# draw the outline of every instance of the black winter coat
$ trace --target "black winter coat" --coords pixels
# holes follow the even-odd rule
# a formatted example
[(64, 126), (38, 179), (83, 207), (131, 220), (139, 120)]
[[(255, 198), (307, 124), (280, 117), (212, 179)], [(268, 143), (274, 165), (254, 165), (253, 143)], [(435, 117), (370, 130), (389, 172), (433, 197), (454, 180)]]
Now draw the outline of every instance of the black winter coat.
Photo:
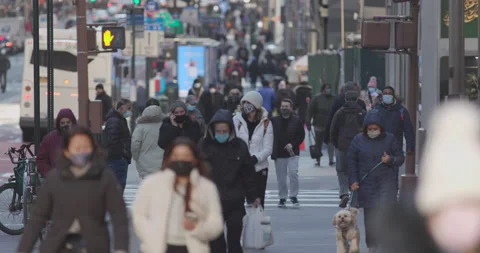
[[(198, 122), (193, 121), (189, 118), (184, 122), (182, 128), (174, 126), (171, 122), (169, 117), (165, 117), (159, 130), (159, 134), (158, 145), (163, 149), (167, 151), (170, 145), (177, 137), (184, 136), (190, 138), (193, 142), (198, 143), (198, 142), (202, 136), (201, 128)], [(165, 152), (163, 156), (167, 156), (167, 152)]]
[(296, 95), (295, 101), (296, 107), (298, 111), (298, 115), (302, 121), (303, 122), (305, 121), (307, 112), (308, 106), (313, 96), (312, 93), (312, 87), (309, 85), (299, 85), (294, 88), (294, 91)]
[(336, 112), (331, 124), (330, 139), (334, 146), (341, 151), (346, 152), (349, 148), (352, 141), (356, 135), (362, 132), (363, 128), (363, 123), (366, 113), (356, 102), (347, 102), (341, 109)]
[[(294, 153), (298, 156), (300, 152), (299, 147), (304, 140), (305, 136), (305, 132), (303, 124), (299, 117), (293, 114), (289, 119), (285, 119), (281, 116), (276, 116), (271, 119), (274, 135), (274, 139), (272, 152), (271, 157), (274, 160), (278, 158), (286, 158), (291, 157), (279, 154), (279, 148), (283, 149), (285, 145), (289, 143), (293, 146)], [(282, 122), (288, 120), (287, 132), (282, 132)], [(284, 146), (283, 143), (286, 143)]]
[(199, 100), (197, 107), (199, 109), (203, 116), (205, 120), (205, 122), (210, 122), (213, 116), (217, 111), (218, 110), (223, 108), (225, 100), (223, 95), (221, 93), (217, 92), (214, 94), (212, 94), (208, 91), (202, 94)]
[(100, 94), (102, 95), (97, 95), (95, 99), (96, 100), (100, 100), (102, 103), (102, 115), (104, 122), (106, 119), (108, 114), (112, 108), (113, 106), (112, 100), (110, 96), (105, 93)]
[[(256, 186), (254, 179), (255, 167), (250, 161), (250, 154), (246, 143), (241, 139), (236, 137), (231, 114), (228, 110), (219, 110), (214, 117), (209, 125), (207, 135), (199, 142), (199, 150), (201, 150), (205, 160), (210, 166), (213, 181), (218, 188), (220, 195), (222, 207), (224, 212), (231, 210), (244, 208), (244, 201), (246, 197), (249, 202), (253, 202), (258, 196)], [(214, 138), (213, 124), (217, 122), (224, 122), (229, 123), (231, 130), (230, 139), (225, 143), (219, 143)]]
[(129, 165), (132, 157), (131, 150), (131, 136), (126, 119), (117, 111), (118, 110), (113, 109), (108, 113), (106, 119), (106, 123), (104, 131), (105, 143), (105, 147), (107, 151), (107, 160), (119, 160), (123, 159), (127, 160)]
[[(345, 94), (339, 94), (335, 99), (335, 100), (331, 109), (329, 119), (327, 124), (325, 130), (326, 133), (330, 133), (331, 124), (334, 116), (337, 111), (346, 103), (345, 98)], [(358, 106), (359, 104), (361, 108), (366, 111), (366, 105), (364, 101), (360, 99), (357, 100)], [(330, 135), (325, 133), (324, 138), (324, 142), (328, 144), (330, 140)]]

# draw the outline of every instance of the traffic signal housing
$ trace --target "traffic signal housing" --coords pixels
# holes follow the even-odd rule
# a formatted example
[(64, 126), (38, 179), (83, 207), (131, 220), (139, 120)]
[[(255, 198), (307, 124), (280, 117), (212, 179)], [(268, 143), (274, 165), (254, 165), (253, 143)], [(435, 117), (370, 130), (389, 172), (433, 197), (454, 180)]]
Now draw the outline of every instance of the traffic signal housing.
[(102, 27), (102, 48), (105, 49), (117, 50), (118, 49), (124, 49), (125, 47), (125, 28), (123, 27), (116, 26), (112, 27)]

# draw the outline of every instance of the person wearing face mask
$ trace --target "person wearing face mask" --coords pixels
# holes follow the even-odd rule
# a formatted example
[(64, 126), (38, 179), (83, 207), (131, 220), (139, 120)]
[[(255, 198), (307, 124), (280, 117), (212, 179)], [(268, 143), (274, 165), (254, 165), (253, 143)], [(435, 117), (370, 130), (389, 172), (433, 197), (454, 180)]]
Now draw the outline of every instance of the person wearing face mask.
[(281, 102), (282, 104), (283, 99), (290, 99), (295, 105), (295, 94), (292, 89), (288, 88), (287, 87), (286, 83), (283, 79), (278, 85), (278, 89), (275, 96), (275, 108), (278, 113), (280, 112)]
[[(377, 211), (379, 206), (395, 203), (397, 200), (399, 176), (399, 168), (404, 162), (405, 158), (401, 146), (395, 137), (391, 134), (385, 131), (382, 120), (381, 114), (374, 110), (367, 113), (363, 123), (363, 132), (355, 136), (350, 146), (347, 157), (349, 172), (349, 182), (351, 191), (356, 191), (352, 206), (360, 207), (364, 209), (364, 218), (366, 243), (370, 253), (375, 253), (379, 245), (379, 243), (376, 237), (375, 222)], [(368, 175), (363, 182), (359, 185), (360, 180), (376, 166), (378, 167)]]
[(236, 136), (231, 115), (229, 111), (222, 109), (215, 114), (210, 123), (206, 135), (199, 144), (199, 148), (204, 154), (205, 160), (209, 164), (212, 171), (212, 179), (219, 190), (224, 220), (226, 224), (227, 231), (227, 240), (223, 233), (211, 243), (212, 249), (211, 253), (241, 253), (243, 252), (240, 242), (243, 225), (242, 220), (246, 213), (244, 203), (245, 198), (251, 200), (255, 200), (253, 204), (258, 206), (260, 202), (257, 191), (257, 185), (254, 176), (255, 171), (254, 164), (250, 163), (250, 154), (246, 143), (241, 139)]
[[(315, 136), (315, 145), (318, 150), (319, 154), (322, 154), (322, 148), (324, 140), (324, 136), (329, 134), (326, 128), (328, 122), (328, 118), (331, 112), (330, 111), (332, 108), (335, 98), (332, 94), (332, 88), (330, 84), (324, 84), (321, 88), (321, 92), (315, 95), (308, 105), (305, 122), (308, 130), (312, 132), (312, 125)], [(334, 158), (334, 147), (330, 142), (327, 147), (329, 162), (329, 166), (335, 165)], [(315, 164), (320, 167), (321, 156), (316, 159), (317, 163)]]
[(229, 92), (226, 103), (225, 102), (224, 109), (225, 109), (230, 111), (232, 115), (239, 111), (240, 103), (240, 101), (242, 97), (242, 88), (237, 86), (234, 86)]
[[(210, 173), (201, 158), (195, 143), (187, 137), (179, 137), (172, 142), (165, 162), (160, 171), (142, 181), (132, 208), (133, 227), (140, 242), (140, 252), (145, 253), (210, 253), (209, 241), (216, 239), (223, 231), (223, 219), (218, 190), (214, 183), (208, 179)], [(160, 194), (151, 194), (155, 192)]]
[(210, 122), (211, 119), (216, 112), (218, 110), (224, 107), (224, 103), (225, 101), (224, 97), (221, 92), (219, 92), (215, 84), (210, 84), (208, 92), (204, 92), (200, 98), (198, 104), (198, 108), (203, 116), (205, 120), (205, 122)]
[(375, 76), (372, 76), (369, 81), (367, 86), (367, 90), (365, 91), (361, 91), (360, 96), (361, 100), (365, 102), (367, 110), (368, 111), (372, 110), (375, 106), (381, 102), (381, 92), (377, 87), (377, 80)]
[[(286, 200), (288, 196), (293, 206), (300, 206), (297, 196), (299, 191), (298, 174), (300, 149), (299, 148), (305, 137), (305, 132), (303, 124), (299, 117), (294, 114), (293, 101), (287, 98), (284, 98), (281, 104), (280, 111), (280, 116), (276, 116), (272, 118), (272, 123), (274, 135), (273, 149), (271, 157), (275, 162), (275, 164), (279, 193), (279, 200), (278, 207), (282, 208), (286, 208)], [(289, 178), (290, 192), (287, 186), (287, 174)]]
[[(194, 143), (198, 143), (198, 142), (202, 136), (201, 128), (198, 122), (191, 120), (187, 113), (188, 109), (186, 104), (182, 101), (178, 100), (171, 105), (170, 110), (170, 116), (164, 119), (162, 125), (159, 130), (158, 144), (162, 149), (167, 150), (177, 137), (184, 136), (190, 138)], [(165, 151), (164, 158), (164, 163), (168, 155)]]
[(336, 164), (336, 169), (339, 187), (340, 208), (345, 208), (349, 200), (349, 187), (348, 176), (347, 153), (353, 138), (359, 133), (363, 132), (363, 123), (366, 113), (357, 103), (358, 98), (358, 92), (354, 91), (348, 91), (345, 95), (346, 103), (341, 109), (336, 112), (332, 121), (330, 136), (331, 143), (335, 146)]
[[(270, 121), (268, 118), (268, 113), (265, 108), (262, 107), (263, 101), (262, 96), (256, 91), (250, 91), (244, 95), (241, 101), (242, 112), (237, 113), (233, 118), (235, 128), (236, 136), (245, 141), (248, 145), (250, 156), (248, 160), (251, 164), (255, 166), (255, 172), (254, 177), (263, 208), (268, 175), (268, 165), (269, 167), (268, 157), (272, 154), (273, 146), (273, 129)], [(247, 201), (252, 202), (252, 199), (247, 199)]]
[(131, 116), (132, 104), (128, 99), (121, 99), (116, 105), (116, 107), (111, 110), (107, 116), (104, 132), (105, 146), (108, 155), (107, 159), (109, 167), (111, 168), (123, 190), (125, 189), (128, 169), (128, 166), (131, 162), (132, 157), (131, 148), (131, 136), (127, 121), (126, 119)]
[(271, 82), (270, 82), (266, 80), (262, 80), (262, 87), (258, 91), (261, 95), (263, 100), (263, 104), (262, 105), (267, 111), (270, 117), (272, 116), (275, 104), (275, 92), (273, 88), (271, 86)]
[(62, 134), (66, 132), (72, 125), (76, 125), (77, 123), (75, 116), (71, 110), (67, 108), (64, 108), (59, 111), (55, 120), (55, 130), (52, 131), (45, 136), (40, 144), (39, 151), (36, 157), (36, 162), (37, 168), (41, 176), (45, 177), (50, 170), (56, 168), (56, 162), (61, 150), (62, 142)]
[(187, 113), (191, 120), (198, 122), (199, 126), (200, 124), (201, 132), (204, 133), (205, 131), (205, 122), (203, 116), (200, 111), (197, 107), (198, 101), (195, 96), (191, 95), (188, 95), (186, 99), (187, 109)]
[(129, 253), (129, 224), (126, 208), (122, 194), (115, 177), (108, 168), (100, 148), (96, 143), (91, 132), (87, 128), (74, 127), (63, 135), (62, 142), (63, 147), (57, 163), (57, 170), (48, 174), (39, 191), (35, 205), (16, 252), (28, 253), (33, 252), (36, 241), (46, 221), (51, 219), (53, 225), (39, 247), (39, 253), (95, 252), (111, 252), (109, 229), (104, 219), (108, 211), (113, 228), (113, 247), (115, 253)]
[(397, 138), (397, 142), (403, 147), (403, 140), (405, 136), (407, 154), (412, 154), (415, 150), (415, 137), (414, 126), (412, 122), (408, 111), (402, 104), (398, 102), (395, 96), (395, 91), (393, 87), (388, 86), (383, 89), (382, 103), (376, 105), (375, 109), (380, 113), (382, 119), (382, 123), (384, 126), (386, 131), (392, 134)]
[(95, 100), (99, 100), (102, 102), (103, 118), (104, 122), (106, 119), (106, 117), (109, 111), (112, 109), (113, 105), (111, 97), (105, 92), (103, 84), (97, 84), (96, 87), (96, 96)]
[(204, 90), (203, 86), (201, 82), (198, 78), (194, 80), (192, 87), (188, 92), (188, 95), (192, 95), (196, 97), (196, 99), (200, 98), (204, 91)]

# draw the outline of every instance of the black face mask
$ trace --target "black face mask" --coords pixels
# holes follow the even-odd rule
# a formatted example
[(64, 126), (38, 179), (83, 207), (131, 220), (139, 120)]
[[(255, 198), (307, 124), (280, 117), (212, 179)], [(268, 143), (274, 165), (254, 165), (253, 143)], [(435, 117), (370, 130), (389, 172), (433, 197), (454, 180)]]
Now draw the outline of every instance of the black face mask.
[(171, 161), (170, 169), (174, 171), (175, 172), (177, 176), (189, 176), (192, 170), (193, 170), (193, 166), (192, 162), (180, 161), (173, 161), (172, 163)]
[(238, 95), (233, 95), (229, 96), (230, 100), (234, 103), (238, 103), (240, 100), (240, 96)]
[(69, 125), (65, 125), (65, 126), (60, 127), (60, 131), (63, 132), (67, 132), (68, 131), (70, 126)]
[(180, 116), (176, 116), (175, 118), (175, 122), (179, 124), (181, 124), (185, 122), (187, 120), (188, 116), (186, 115), (182, 115)]

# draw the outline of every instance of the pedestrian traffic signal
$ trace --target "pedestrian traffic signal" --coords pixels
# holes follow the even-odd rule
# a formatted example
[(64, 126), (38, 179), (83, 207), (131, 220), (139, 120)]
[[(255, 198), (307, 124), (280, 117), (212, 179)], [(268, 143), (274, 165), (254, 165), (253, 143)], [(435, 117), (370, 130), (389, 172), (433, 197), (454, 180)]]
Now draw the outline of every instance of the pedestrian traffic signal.
[(124, 27), (103, 27), (102, 30), (102, 45), (103, 49), (124, 49), (125, 47), (125, 31)]
[(141, 0), (133, 0), (133, 4), (136, 5), (140, 5), (141, 4)]

